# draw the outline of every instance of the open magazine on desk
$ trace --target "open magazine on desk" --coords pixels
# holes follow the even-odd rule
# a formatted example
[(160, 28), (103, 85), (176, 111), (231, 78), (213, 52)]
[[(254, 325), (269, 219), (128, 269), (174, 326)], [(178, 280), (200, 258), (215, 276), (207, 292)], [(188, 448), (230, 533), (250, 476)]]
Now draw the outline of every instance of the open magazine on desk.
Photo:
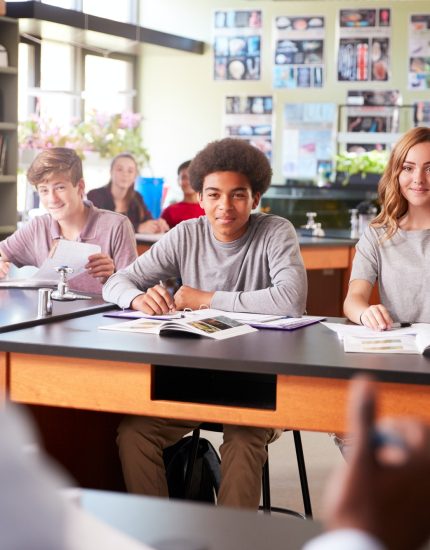
[[(213, 316), (226, 316), (240, 322), (257, 328), (277, 330), (293, 330), (322, 321), (326, 317), (314, 316), (290, 317), (275, 315), (252, 313), (229, 312), (213, 309), (205, 309), (192, 313), (204, 312), (208, 315)], [(104, 316), (125, 319), (145, 319), (168, 320), (181, 319), (186, 314), (181, 311), (165, 315), (150, 315), (143, 312), (129, 309), (105, 312)]]
[(423, 354), (430, 349), (430, 324), (424, 323), (415, 323), (408, 327), (377, 332), (360, 325), (355, 325), (331, 323), (322, 323), (328, 328), (337, 332), (338, 336), (343, 342), (345, 352), (366, 353), (382, 353), (415, 354)]
[(222, 340), (236, 336), (253, 332), (257, 332), (257, 330), (249, 325), (229, 317), (228, 313), (215, 310), (205, 309), (157, 317), (153, 316), (146, 316), (131, 321), (127, 321), (108, 325), (100, 326), (99, 329), (164, 335), (179, 333), (186, 333), (194, 335), (207, 337), (218, 340)]

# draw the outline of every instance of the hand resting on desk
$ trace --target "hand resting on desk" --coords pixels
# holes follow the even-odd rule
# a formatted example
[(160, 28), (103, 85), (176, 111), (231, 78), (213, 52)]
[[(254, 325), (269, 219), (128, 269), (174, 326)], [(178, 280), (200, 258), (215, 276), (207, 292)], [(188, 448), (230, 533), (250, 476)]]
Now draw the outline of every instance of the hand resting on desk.
[(182, 310), (186, 308), (194, 310), (198, 310), (203, 306), (210, 307), (211, 301), (214, 293), (198, 289), (183, 285), (178, 290), (175, 294), (174, 297), (175, 306), (177, 310)]
[(197, 310), (204, 306), (210, 307), (210, 305), (213, 293), (186, 286), (181, 286), (175, 294), (173, 298), (167, 289), (160, 284), (148, 289), (146, 293), (141, 294), (134, 299), (131, 304), (131, 308), (135, 310), (142, 311), (147, 314), (152, 315), (157, 315), (170, 313), (178, 310), (182, 310), (186, 308)]

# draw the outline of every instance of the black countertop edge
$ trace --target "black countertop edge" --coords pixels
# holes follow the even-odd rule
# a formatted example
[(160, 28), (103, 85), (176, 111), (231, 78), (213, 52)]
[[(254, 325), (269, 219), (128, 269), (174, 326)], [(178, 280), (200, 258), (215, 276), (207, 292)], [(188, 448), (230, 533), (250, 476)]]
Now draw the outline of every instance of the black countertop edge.
[(103, 18), (77, 11), (53, 6), (36, 1), (25, 1), (21, 2), (6, 3), (6, 16), (21, 19), (35, 19), (68, 26), (79, 29), (97, 32), (144, 43), (166, 47), (198, 54), (204, 54), (204, 42), (143, 27), (136, 25)]
[(117, 307), (113, 304), (109, 303), (100, 304), (76, 311), (72, 311), (45, 317), (39, 317), (0, 327), (0, 334), (22, 329), (31, 328), (31, 327), (65, 320), (75, 318), (91, 315), (113, 309)]
[[(206, 357), (182, 357), (174, 354), (164, 355), (159, 355), (149, 352), (129, 352), (122, 350), (102, 350), (79, 347), (67, 348), (63, 346), (17, 342), (4, 342), (0, 341), (0, 351), (14, 352), (35, 355), (42, 355), (71, 358), (88, 359), (136, 363), (142, 363), (167, 366), (218, 371), (226, 372), (225, 363), (221, 360), (211, 360)], [(246, 373), (256, 373), (269, 376), (276, 375), (312, 376), (327, 379), (350, 379), (356, 374), (365, 372), (371, 375), (376, 381), (406, 384), (415, 384), (430, 385), (430, 373), (394, 371), (390, 369), (368, 369), (317, 364), (301, 365), (278, 363), (272, 363), (266, 372), (261, 365), (261, 361), (256, 361), (254, 365), (247, 360), (246, 364), (234, 360), (229, 363), (230, 367), (227, 372)]]

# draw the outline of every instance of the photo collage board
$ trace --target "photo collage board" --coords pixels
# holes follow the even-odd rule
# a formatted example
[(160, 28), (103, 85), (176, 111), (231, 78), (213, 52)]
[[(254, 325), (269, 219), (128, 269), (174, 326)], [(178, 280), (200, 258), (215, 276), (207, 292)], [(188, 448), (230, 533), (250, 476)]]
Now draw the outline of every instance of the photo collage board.
[(390, 77), (391, 65), (391, 10), (387, 8), (379, 8), (377, 9), (341, 9), (339, 13), (339, 39), (337, 69), (338, 81), (364, 82), (369, 81), (388, 81)]
[[(396, 134), (399, 130), (399, 120), (400, 112), (399, 107), (403, 101), (399, 90), (348, 90), (345, 129), (348, 140), (345, 147), (347, 152), (363, 153), (373, 150), (385, 150), (390, 146), (393, 140), (389, 134)], [(365, 143), (362, 141), (364, 136), (368, 139)]]
[(325, 20), (323, 16), (277, 16), (274, 22), (274, 51), (273, 88), (321, 88), (324, 84), (324, 52)]
[(260, 80), (261, 74), (262, 10), (219, 10), (214, 13), (214, 80), (226, 81), (224, 80), (249, 81)]
[(262, 96), (229, 95), (225, 98), (224, 121), (224, 136), (227, 137), (239, 138), (247, 141), (260, 150), (266, 155), (270, 162), (272, 162), (273, 148), (272, 144), (273, 136), (273, 99), (272, 95)]
[(411, 90), (426, 90), (430, 89), (430, 13), (428, 14), (416, 14), (410, 16), (409, 27), (409, 57), (408, 80), (408, 88)]
[(300, 179), (305, 180), (314, 179), (316, 175), (321, 173), (326, 180), (330, 179), (333, 169), (332, 164), (336, 149), (337, 107), (336, 103), (286, 103), (284, 109), (284, 117), (282, 155), (282, 167), (283, 175), (288, 179)]

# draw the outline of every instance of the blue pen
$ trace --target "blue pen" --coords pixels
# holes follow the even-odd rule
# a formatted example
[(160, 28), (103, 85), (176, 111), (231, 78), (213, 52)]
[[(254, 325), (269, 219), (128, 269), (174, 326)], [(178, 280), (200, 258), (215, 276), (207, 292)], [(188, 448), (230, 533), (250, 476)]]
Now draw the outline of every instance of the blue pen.
[(390, 432), (384, 431), (374, 428), (371, 432), (370, 436), (371, 446), (376, 449), (386, 446), (390, 446), (395, 447), (406, 450), (407, 449), (407, 445), (404, 439), (398, 434), (394, 432)]

